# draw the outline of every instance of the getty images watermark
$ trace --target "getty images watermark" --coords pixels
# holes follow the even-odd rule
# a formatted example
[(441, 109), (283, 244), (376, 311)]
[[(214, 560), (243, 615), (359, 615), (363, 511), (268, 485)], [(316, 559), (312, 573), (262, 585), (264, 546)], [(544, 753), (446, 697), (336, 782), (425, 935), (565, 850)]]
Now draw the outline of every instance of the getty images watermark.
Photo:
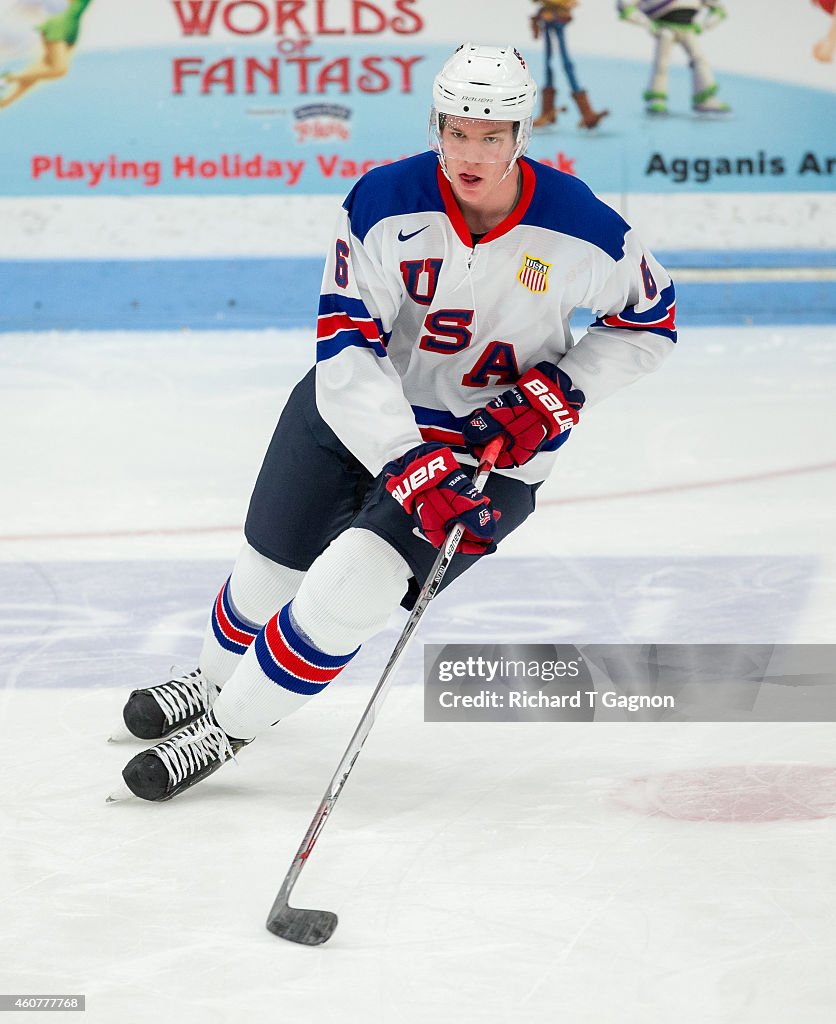
[(605, 645), (496, 644), (424, 645), (425, 721), (836, 721), (836, 645), (670, 644)]

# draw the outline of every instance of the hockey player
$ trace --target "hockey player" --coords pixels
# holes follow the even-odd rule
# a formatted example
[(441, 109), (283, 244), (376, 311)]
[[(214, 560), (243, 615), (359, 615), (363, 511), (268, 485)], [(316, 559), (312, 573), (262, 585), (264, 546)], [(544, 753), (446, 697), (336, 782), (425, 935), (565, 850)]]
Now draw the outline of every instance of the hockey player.
[[(245, 526), (246, 542), (212, 609), (197, 669), (189, 675), (131, 693), (123, 716), (132, 733), (161, 742), (133, 758), (122, 773), (129, 791), (148, 800), (167, 800), (215, 770), (251, 739), (300, 707), (346, 669), (362, 643), (383, 627), (400, 602), (409, 607), (452, 523), (464, 524), (464, 539), (443, 582), (458, 576), (524, 521), (534, 508), (535, 492), (556, 462), (560, 448), (589, 407), (661, 364), (675, 343), (674, 290), (669, 277), (620, 216), (596, 198), (580, 180), (523, 157), (535, 110), (536, 86), (516, 49), (465, 44), (452, 55), (434, 81), (429, 131), (431, 151), (373, 170), (358, 181), (343, 204), (325, 265), (319, 309), (316, 366), (298, 383), (281, 416), (254, 488)], [(463, 468), (498, 434), (504, 449), (482, 495)], [(575, 307), (590, 308), (598, 316), (577, 344), (567, 326)]]
[[(667, 114), (669, 64), (674, 44), (680, 45), (686, 54), (692, 73), (692, 109), (698, 113), (716, 114), (730, 112), (730, 106), (717, 98), (718, 86), (710, 66), (697, 41), (697, 36), (726, 19), (726, 12), (720, 4), (706, 0), (617, 0), (620, 19), (645, 27), (655, 38), (655, 52), (650, 81), (644, 96), (647, 112), (653, 114)], [(703, 10), (707, 14), (701, 19)]]

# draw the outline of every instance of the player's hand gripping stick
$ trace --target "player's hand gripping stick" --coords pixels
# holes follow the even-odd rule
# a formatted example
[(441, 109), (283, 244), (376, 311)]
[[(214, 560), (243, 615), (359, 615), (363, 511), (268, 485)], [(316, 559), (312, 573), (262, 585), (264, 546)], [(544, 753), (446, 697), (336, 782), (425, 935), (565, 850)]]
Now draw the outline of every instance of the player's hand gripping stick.
[(430, 543), (437, 548), (442, 546), (452, 525), (456, 522), (463, 524), (464, 530), (459, 550), (466, 554), (491, 553), (496, 547), (493, 538), (500, 513), (490, 508), (490, 501), (466, 474), (450, 449), (438, 443), (426, 443), (413, 448), (398, 460), (388, 463), (383, 470), (387, 490), (415, 520), (418, 527)]
[[(269, 913), (266, 926), (274, 934), (290, 941), (308, 945), (317, 945), (329, 940), (339, 921), (333, 912), (291, 907), (288, 902), (297, 878), (310, 855), (330, 813), (334, 806), (371, 729), (393, 678), (394, 670), (410, 641), (427, 606), (437, 593), (466, 529), (462, 522), (456, 522), (450, 531), (419, 594), (415, 605), (350, 742), (333, 776), (295, 856)], [(501, 437), (486, 446), (472, 484), (475, 489), (481, 491), (501, 449)]]
[(467, 446), (478, 456), (487, 442), (498, 436), (503, 438), (503, 449), (496, 462), (496, 468), (508, 468), (525, 464), (548, 442), (577, 424), (584, 399), (583, 392), (574, 388), (568, 375), (552, 364), (542, 362), (525, 372), (514, 387), (502, 393), (477, 412), (463, 425), (462, 432)]

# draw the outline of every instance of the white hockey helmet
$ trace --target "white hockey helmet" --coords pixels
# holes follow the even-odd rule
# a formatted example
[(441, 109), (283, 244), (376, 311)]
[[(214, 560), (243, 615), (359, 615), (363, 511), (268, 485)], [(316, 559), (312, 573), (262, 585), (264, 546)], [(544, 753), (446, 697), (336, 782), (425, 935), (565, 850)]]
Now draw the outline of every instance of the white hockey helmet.
[(519, 51), (511, 45), (493, 46), (466, 43), (458, 47), (433, 81), (433, 102), (429, 125), (429, 144), (438, 155), (443, 171), (447, 174), (441, 139), (443, 124), (451, 118), (514, 122), (516, 126), (516, 146), (506, 171), (508, 173), (529, 142), (536, 103), (537, 88)]

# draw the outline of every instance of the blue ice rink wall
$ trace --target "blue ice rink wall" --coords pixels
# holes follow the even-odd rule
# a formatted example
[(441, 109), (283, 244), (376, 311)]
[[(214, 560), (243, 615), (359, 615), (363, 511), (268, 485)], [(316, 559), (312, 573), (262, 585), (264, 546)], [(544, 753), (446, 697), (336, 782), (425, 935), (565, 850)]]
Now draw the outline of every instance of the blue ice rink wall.
[[(3, 265), (4, 294), (0, 304), (0, 330), (213, 329), (278, 327), (314, 329), (322, 265), (318, 257), (107, 261), (98, 260), (13, 261)], [(836, 322), (836, 252), (798, 250), (766, 253), (658, 252), (676, 280), (681, 270), (687, 271), (686, 282), (678, 286), (678, 323), (699, 326), (733, 323), (753, 325)], [(833, 271), (828, 280), (699, 280), (699, 272), (723, 269), (761, 271), (793, 269), (820, 274)], [(574, 326), (582, 327), (592, 319), (590, 313), (578, 312)]]

